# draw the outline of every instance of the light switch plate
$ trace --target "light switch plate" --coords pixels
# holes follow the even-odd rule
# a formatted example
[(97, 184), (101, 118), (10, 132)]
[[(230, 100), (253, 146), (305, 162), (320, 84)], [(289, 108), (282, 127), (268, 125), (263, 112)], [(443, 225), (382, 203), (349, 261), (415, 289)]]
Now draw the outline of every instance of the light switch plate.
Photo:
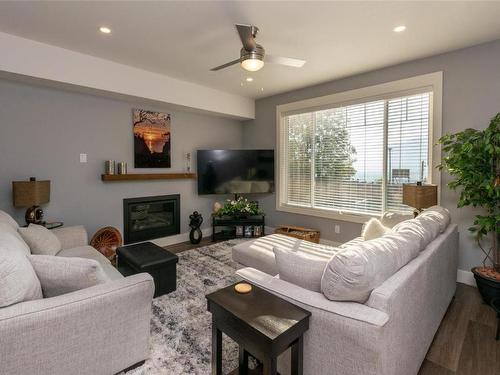
[(85, 153), (81, 153), (80, 156), (80, 163), (87, 163), (87, 154)]

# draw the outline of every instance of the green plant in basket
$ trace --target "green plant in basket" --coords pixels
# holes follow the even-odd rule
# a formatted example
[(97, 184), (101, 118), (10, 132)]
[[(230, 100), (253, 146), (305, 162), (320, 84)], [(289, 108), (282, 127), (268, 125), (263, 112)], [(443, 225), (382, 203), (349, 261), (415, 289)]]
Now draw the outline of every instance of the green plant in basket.
[(242, 197), (240, 197), (235, 200), (227, 200), (223, 207), (217, 212), (217, 216), (234, 216), (239, 217), (246, 216), (261, 215), (264, 213), (258, 208), (258, 204), (247, 199)]

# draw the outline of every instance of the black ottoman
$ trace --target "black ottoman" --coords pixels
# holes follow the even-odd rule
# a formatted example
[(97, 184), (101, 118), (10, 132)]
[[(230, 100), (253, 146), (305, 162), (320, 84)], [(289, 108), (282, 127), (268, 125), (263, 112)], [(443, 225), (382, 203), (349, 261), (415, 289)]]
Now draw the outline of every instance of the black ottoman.
[(116, 250), (117, 256), (117, 267), (122, 275), (127, 276), (143, 272), (147, 272), (153, 277), (155, 285), (155, 293), (154, 298), (176, 290), (176, 265), (178, 261), (178, 256), (150, 242), (142, 243), (120, 247)]

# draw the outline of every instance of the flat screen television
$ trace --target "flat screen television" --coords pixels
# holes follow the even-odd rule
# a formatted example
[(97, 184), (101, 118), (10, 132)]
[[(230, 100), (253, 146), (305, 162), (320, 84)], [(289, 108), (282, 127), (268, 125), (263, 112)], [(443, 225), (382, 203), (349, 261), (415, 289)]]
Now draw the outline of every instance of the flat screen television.
[(270, 193), (274, 192), (274, 150), (197, 150), (198, 194), (202, 195), (213, 194), (241, 194)]

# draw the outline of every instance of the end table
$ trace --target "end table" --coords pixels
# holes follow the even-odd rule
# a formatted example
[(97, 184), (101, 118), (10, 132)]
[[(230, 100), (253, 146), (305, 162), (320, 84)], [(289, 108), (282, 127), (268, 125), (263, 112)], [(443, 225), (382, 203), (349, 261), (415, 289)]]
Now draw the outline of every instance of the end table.
[(309, 318), (311, 313), (252, 284), (252, 291), (246, 294), (239, 294), (234, 289), (235, 284), (207, 295), (208, 311), (212, 313), (212, 375), (222, 375), (222, 332), (227, 335), (239, 344), (239, 374), (244, 375), (248, 374), (248, 355), (250, 354), (263, 362), (263, 375), (277, 375), (277, 357), (291, 346), (292, 354), (292, 375), (303, 375), (303, 334), (309, 329)]

